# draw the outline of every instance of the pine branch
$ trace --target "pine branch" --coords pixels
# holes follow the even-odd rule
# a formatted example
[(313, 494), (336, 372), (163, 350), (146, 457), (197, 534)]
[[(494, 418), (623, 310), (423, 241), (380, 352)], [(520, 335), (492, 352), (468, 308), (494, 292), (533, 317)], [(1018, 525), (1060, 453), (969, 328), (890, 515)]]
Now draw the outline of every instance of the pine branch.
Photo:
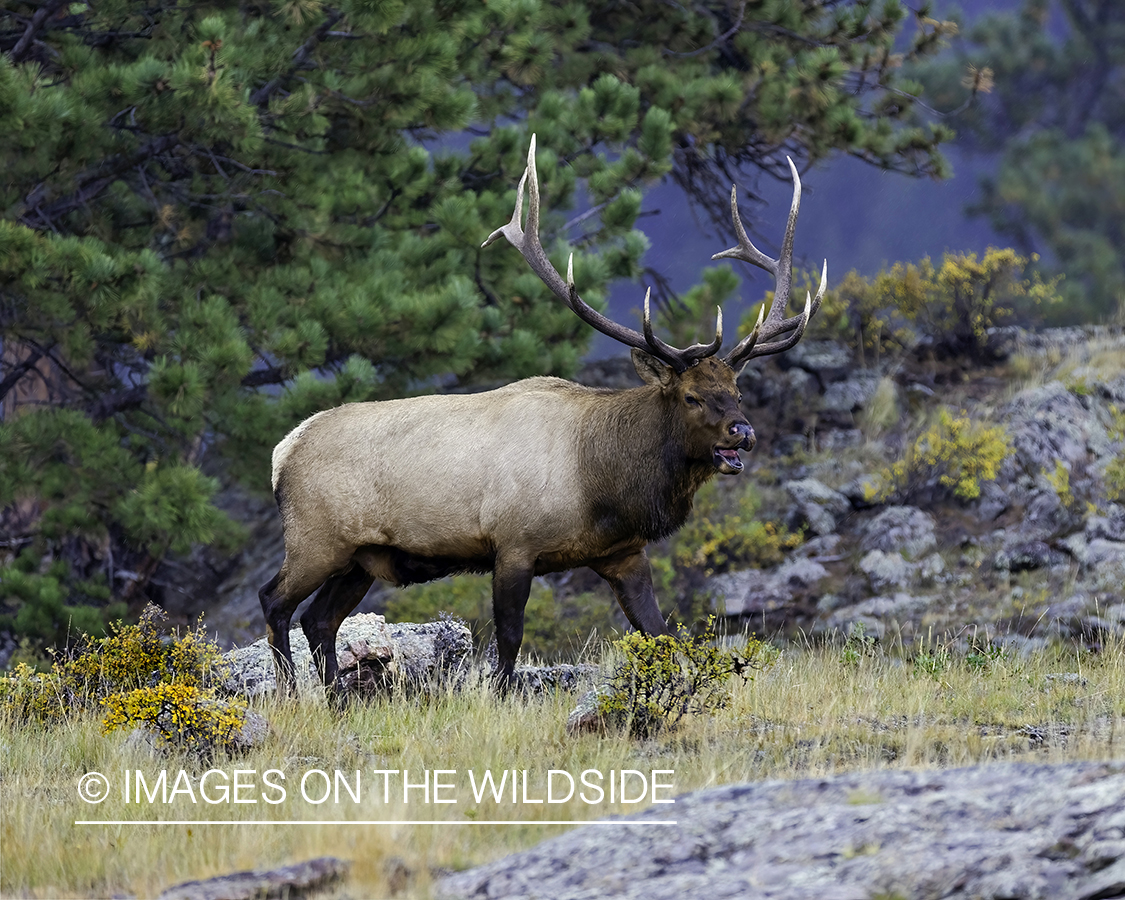
[(32, 353), (23, 361), (14, 367), (0, 383), (0, 402), (4, 399), (9, 391), (32, 369), (44, 355), (42, 350), (34, 349)]
[(313, 51), (330, 33), (333, 26), (343, 18), (343, 12), (336, 10), (328, 10), (327, 18), (305, 42), (294, 52), (289, 69), (283, 74), (277, 76), (257, 90), (251, 95), (250, 102), (256, 106), (265, 106), (272, 94), (300, 68), (305, 64)]
[(33, 44), (37, 33), (41, 30), (45, 22), (65, 5), (68, 0), (50, 0), (35, 12), (23, 34), (9, 53), (9, 59), (14, 64), (19, 62), (26, 56)]
[(54, 219), (63, 216), (87, 204), (107, 188), (125, 172), (136, 167), (145, 161), (173, 149), (181, 141), (177, 131), (152, 140), (128, 154), (119, 154), (109, 158), (76, 178), (75, 183), (80, 186), (70, 194), (60, 198), (45, 206), (26, 204), (19, 221), (28, 227), (38, 230), (54, 227)]

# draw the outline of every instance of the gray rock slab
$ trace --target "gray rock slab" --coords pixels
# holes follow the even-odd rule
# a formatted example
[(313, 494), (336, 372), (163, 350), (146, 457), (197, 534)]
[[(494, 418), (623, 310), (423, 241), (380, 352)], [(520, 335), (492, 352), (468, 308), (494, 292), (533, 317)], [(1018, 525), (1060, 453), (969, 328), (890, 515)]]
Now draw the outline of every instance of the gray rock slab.
[(261, 900), (265, 898), (295, 898), (315, 895), (346, 876), (350, 868), (349, 862), (331, 857), (322, 857), (271, 870), (258, 870), (241, 872), (199, 881), (188, 882), (169, 888), (159, 895), (158, 900)]
[(859, 562), (859, 570), (867, 576), (870, 586), (875, 592), (880, 593), (892, 588), (905, 586), (911, 581), (911, 570), (909, 565), (900, 554), (876, 549), (869, 552)]
[(706, 588), (723, 614), (733, 616), (772, 611), (787, 605), (798, 591), (813, 587), (828, 575), (828, 570), (816, 559), (796, 558), (789, 560), (771, 571), (745, 570), (720, 574), (707, 580)]
[(639, 814), (581, 828), (495, 862), (445, 878), (435, 886), (439, 898), (590, 900), (605, 898), (659, 900), (704, 897), (708, 900), (869, 900), (874, 896), (918, 898), (1007, 898), (1011, 900), (1105, 900), (1125, 894), (1125, 763), (997, 764), (958, 770), (867, 772), (798, 780), (724, 786), (688, 794)]
[(874, 550), (900, 554), (908, 560), (915, 560), (936, 549), (935, 521), (929, 514), (918, 508), (906, 506), (889, 506), (863, 526), (860, 547), (864, 553)]
[(877, 390), (881, 377), (878, 373), (865, 373), (855, 375), (844, 381), (829, 384), (821, 401), (821, 409), (827, 412), (851, 413), (866, 407)]
[[(353, 677), (359, 679), (356, 689), (362, 692), (379, 689), (391, 682), (423, 683), (461, 669), (467, 662), (472, 650), (471, 635), (467, 625), (451, 620), (420, 624), (406, 623), (388, 624), (382, 615), (368, 613), (346, 617), (339, 630), (336, 643), (341, 672), (346, 682)], [(222, 685), (228, 692), (252, 697), (276, 691), (276, 676), (271, 651), (264, 637), (247, 646), (233, 650), (224, 655), (230, 671)], [(315, 671), (307, 641), (300, 626), (290, 630), (290, 642), (299, 691), (321, 690), (321, 683)]]

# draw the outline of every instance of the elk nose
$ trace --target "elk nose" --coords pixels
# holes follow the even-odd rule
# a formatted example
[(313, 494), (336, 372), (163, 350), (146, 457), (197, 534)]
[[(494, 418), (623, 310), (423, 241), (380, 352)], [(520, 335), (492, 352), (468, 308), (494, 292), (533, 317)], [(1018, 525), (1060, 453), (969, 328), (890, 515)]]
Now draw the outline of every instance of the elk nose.
[(741, 446), (745, 449), (751, 449), (756, 442), (755, 435), (752, 426), (744, 422), (738, 422), (731, 425), (728, 433), (733, 436), (741, 436), (742, 440)]

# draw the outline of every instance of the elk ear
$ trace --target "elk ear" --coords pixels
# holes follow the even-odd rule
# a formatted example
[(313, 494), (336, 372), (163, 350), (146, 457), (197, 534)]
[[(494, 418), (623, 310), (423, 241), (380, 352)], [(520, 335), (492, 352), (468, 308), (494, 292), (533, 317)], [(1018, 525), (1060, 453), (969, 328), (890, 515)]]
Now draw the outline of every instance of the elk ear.
[(657, 384), (665, 388), (671, 383), (674, 373), (672, 368), (644, 351), (634, 348), (631, 352), (631, 356), (634, 367), (639, 377), (648, 384)]

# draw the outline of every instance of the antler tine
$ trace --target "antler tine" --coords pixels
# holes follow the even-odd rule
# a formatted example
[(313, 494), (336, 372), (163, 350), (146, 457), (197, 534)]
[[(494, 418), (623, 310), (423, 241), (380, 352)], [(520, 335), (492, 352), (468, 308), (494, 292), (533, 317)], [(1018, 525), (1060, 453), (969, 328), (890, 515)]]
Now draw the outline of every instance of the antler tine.
[(732, 184), (731, 199), (731, 206), (732, 220), (738, 242), (737, 246), (712, 255), (711, 260), (717, 260), (727, 258), (736, 259), (753, 264), (773, 274), (777, 272), (777, 262), (758, 249), (749, 238), (741, 221), (737, 203), (737, 186)]
[(715, 355), (721, 346), (723, 328), (721, 307), (717, 307), (716, 333), (714, 339), (707, 344), (697, 343), (681, 350), (667, 344), (654, 334), (652, 327), (650, 311), (650, 303), (651, 287), (646, 292), (644, 303), (643, 327), (646, 340), (654, 351), (662, 358), (667, 359), (670, 355), (687, 361), (689, 365), (700, 359)]
[[(719, 310), (715, 339), (708, 345), (695, 344), (681, 351), (653, 336), (649, 314), (649, 293), (646, 292), (644, 334), (610, 320), (585, 303), (578, 294), (573, 280), (573, 253), (570, 258), (565, 282), (550, 262), (540, 243), (539, 234), (540, 195), (535, 162), (535, 138), (533, 134), (529, 150), (527, 166), (518, 186), (514, 214), (507, 224), (492, 232), (481, 246), (486, 247), (503, 236), (517, 249), (540, 279), (585, 322), (604, 334), (626, 345), (655, 355), (678, 372), (683, 372), (698, 360), (716, 354), (722, 342), (722, 318)], [(521, 221), (525, 184), (528, 184), (529, 204), (526, 228), (521, 227)]]
[[(735, 258), (750, 262), (774, 274), (775, 278), (774, 296), (767, 312), (760, 312), (758, 322), (752, 334), (739, 343), (723, 360), (733, 368), (739, 368), (752, 358), (780, 352), (789, 349), (799, 341), (810, 319), (820, 308), (827, 282), (827, 260), (823, 265), (820, 283), (815, 299), (809, 296), (802, 313), (785, 319), (785, 314), (791, 292), (793, 244), (801, 197), (801, 184), (799, 174), (791, 158), (787, 157), (794, 184), (792, 200), (779, 258), (775, 261), (761, 253), (747, 238), (737, 211), (736, 196), (732, 187), (732, 216), (739, 246), (716, 255), (712, 258)], [(775, 339), (787, 332), (788, 336), (780, 340)]]

